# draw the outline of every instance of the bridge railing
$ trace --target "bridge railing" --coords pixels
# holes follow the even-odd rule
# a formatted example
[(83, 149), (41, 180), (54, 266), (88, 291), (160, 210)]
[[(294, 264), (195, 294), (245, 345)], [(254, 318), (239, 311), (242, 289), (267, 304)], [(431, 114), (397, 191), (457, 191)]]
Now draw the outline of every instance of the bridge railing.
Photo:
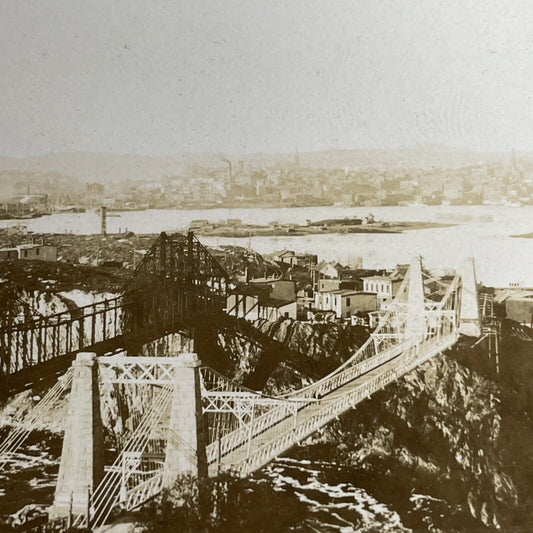
[(254, 419), (252, 429), (242, 427), (224, 436), (220, 440), (208, 445), (206, 449), (208, 464), (212, 463), (241, 446), (249, 440), (254, 438), (268, 430), (282, 421), (293, 416), (295, 409), (300, 410), (309, 403), (321, 398), (345, 384), (373, 369), (398, 356), (412, 344), (406, 342), (395, 346), (345, 369), (324, 382), (320, 382), (317, 386), (307, 388), (302, 396), (293, 396), (290, 400), (286, 400), (262, 415)]
[(1, 370), (6, 376), (17, 372), (64, 355), (78, 351), (84, 348), (115, 337), (122, 333), (122, 318), (124, 309), (129, 303), (122, 295), (113, 298), (97, 302), (72, 310), (67, 310), (48, 316), (25, 317), (6, 324), (1, 324), (0, 331), (0, 346)]
[(438, 311), (430, 310), (425, 313), (428, 326), (425, 340), (421, 339), (404, 339), (400, 342), (376, 354), (373, 343), (372, 338), (363, 346), (363, 350), (369, 350), (370, 356), (357, 363), (347, 367), (323, 380), (317, 382), (300, 391), (300, 395), (294, 395), (286, 399), (286, 403), (281, 403), (260, 416), (255, 417), (251, 426), (241, 427), (233, 431), (207, 446), (207, 456), (208, 464), (213, 464), (220, 461), (224, 457), (293, 416), (304, 409), (313, 402), (318, 401), (347, 383), (352, 381), (364, 374), (400, 356), (404, 359), (405, 353), (420, 344), (429, 347), (433, 343), (440, 343), (442, 338), (450, 338), (455, 335), (456, 326), (455, 321), (455, 311)]
[(304, 411), (313, 405), (306, 406), (295, 414), (292, 420), (288, 419), (277, 425), (277, 430), (269, 434), (269, 441), (263, 442), (259, 439), (252, 440), (246, 454), (239, 454), (231, 467), (243, 476), (262, 466), (345, 411), (351, 408), (406, 373), (413, 369), (438, 353), (452, 346), (457, 341), (457, 333), (451, 333), (443, 337), (434, 338), (419, 345), (412, 346), (406, 351), (406, 355), (398, 359), (398, 365), (380, 374), (373, 376), (366, 382), (356, 387), (348, 393), (321, 400), (308, 414)]
[[(329, 381), (350, 368), (365, 360), (370, 360), (388, 347), (392, 348), (405, 340), (403, 333), (405, 325), (403, 318), (398, 317), (398, 311), (401, 305), (391, 306), (381, 318), (379, 323), (375, 330), (365, 342), (352, 356), (333, 371), (319, 380), (304, 387), (298, 390), (279, 395), (279, 398), (299, 398), (315, 394), (315, 391), (322, 386), (327, 388)], [(401, 289), (397, 296), (399, 301), (404, 293)]]

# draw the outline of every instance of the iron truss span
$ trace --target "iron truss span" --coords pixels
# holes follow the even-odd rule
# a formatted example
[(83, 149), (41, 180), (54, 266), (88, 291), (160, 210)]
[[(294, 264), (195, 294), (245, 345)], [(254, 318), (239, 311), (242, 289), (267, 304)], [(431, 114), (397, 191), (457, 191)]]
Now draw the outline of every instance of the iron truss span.
[(78, 351), (87, 350), (102, 354), (125, 348), (132, 353), (137, 353), (143, 344), (169, 333), (191, 329), (192, 322), (222, 310), (225, 306), (227, 293), (231, 283), (226, 272), (192, 233), (186, 235), (162, 233), (155, 241), (118, 296), (75, 309), (44, 316), (24, 302), (16, 300), (9, 305), (4, 305), (0, 318), (0, 377), (2, 388), (7, 393), (17, 392), (46, 377), (65, 370)]

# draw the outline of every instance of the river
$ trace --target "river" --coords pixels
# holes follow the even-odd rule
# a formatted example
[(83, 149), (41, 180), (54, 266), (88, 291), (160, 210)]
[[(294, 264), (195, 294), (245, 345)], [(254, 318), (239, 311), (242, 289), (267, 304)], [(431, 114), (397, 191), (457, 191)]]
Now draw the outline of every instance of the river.
[[(501, 287), (511, 283), (533, 288), (533, 239), (515, 238), (511, 235), (533, 232), (533, 206), (515, 207), (493, 206), (413, 206), (409, 207), (352, 207), (255, 208), (193, 210), (152, 210), (118, 213), (107, 221), (109, 233), (130, 230), (136, 233), (158, 233), (162, 231), (183, 231), (193, 219), (205, 219), (215, 223), (230, 218), (240, 219), (244, 223), (266, 224), (272, 221), (305, 224), (307, 220), (363, 216), (371, 212), (378, 221), (417, 221), (450, 223), (454, 226), (409, 231), (402, 234), (336, 234), (276, 237), (252, 237), (248, 239), (201, 237), (202, 241), (210, 245), (236, 244), (252, 248), (261, 253), (268, 253), (285, 248), (318, 254), (320, 260), (334, 260), (346, 263), (357, 257), (361, 257), (366, 268), (391, 268), (397, 263), (408, 263), (414, 255), (421, 255), (428, 268), (460, 267), (466, 257), (475, 257), (478, 279), (487, 285)], [(89, 234), (100, 232), (100, 217), (95, 211), (78, 214), (57, 214), (26, 221), (29, 230), (36, 232)], [(14, 221), (0, 221), (0, 227), (12, 225)]]

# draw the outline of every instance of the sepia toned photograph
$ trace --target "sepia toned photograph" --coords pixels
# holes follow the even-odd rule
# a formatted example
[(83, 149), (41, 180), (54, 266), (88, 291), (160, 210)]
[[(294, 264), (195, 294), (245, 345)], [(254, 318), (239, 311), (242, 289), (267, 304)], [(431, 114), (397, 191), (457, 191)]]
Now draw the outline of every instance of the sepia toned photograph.
[(0, 533), (527, 533), (533, 531), (533, 4), (525, 0), (152, 0), (0, 0)]

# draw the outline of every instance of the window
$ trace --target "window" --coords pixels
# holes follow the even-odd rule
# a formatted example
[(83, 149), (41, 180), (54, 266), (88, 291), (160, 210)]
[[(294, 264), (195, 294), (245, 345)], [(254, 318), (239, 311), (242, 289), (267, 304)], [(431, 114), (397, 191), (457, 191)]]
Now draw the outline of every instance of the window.
[(347, 298), (346, 303), (347, 306), (350, 306), (350, 298)]
[(40, 250), (38, 247), (36, 250), (36, 254), (37, 256), (40, 255)]
[(26, 249), (24, 252), (24, 257), (27, 257), (28, 255), (28, 253)]

